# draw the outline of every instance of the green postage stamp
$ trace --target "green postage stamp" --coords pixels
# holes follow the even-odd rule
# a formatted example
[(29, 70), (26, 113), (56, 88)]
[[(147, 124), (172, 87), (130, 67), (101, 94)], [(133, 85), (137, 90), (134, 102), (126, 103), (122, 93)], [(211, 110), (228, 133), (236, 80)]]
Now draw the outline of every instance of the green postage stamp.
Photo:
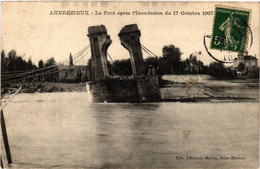
[(222, 6), (216, 6), (213, 30), (211, 42), (211, 49), (226, 50), (226, 51), (239, 52), (246, 52), (247, 48), (248, 35), (250, 22), (250, 18), (251, 10), (237, 8)]

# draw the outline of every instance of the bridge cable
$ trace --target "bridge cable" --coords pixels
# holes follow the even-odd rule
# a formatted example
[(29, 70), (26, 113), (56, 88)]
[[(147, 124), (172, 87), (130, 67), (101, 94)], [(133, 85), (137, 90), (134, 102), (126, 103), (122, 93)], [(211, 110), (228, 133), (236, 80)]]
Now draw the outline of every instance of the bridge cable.
[(110, 54), (107, 52), (107, 56), (109, 56), (109, 57), (113, 64), (114, 62)]
[[(206, 86), (200, 85), (202, 86), (192, 83), (191, 84), (199, 88), (203, 89), (207, 91), (216, 94), (214, 93), (218, 93), (218, 92), (211, 89), (204, 87)], [(149, 53), (157, 57), (159, 57), (157, 55), (150, 51), (150, 50), (140, 43), (142, 50), (143, 48), (146, 49), (148, 52), (149, 50)], [(222, 93), (229, 97), (231, 97), (229, 93), (223, 92)], [(191, 82), (187, 82), (187, 80), (181, 77), (180, 78), (188, 83), (189, 83)], [(178, 72), (174, 72), (176, 73), (180, 75)]]
[[(50, 66), (38, 69), (35, 69), (31, 71), (26, 71), (28, 72), (22, 73), (12, 74), (8, 76), (3, 76), (6, 78), (1, 78), (2, 80), (6, 80), (11, 78), (12, 77), (22, 77), (20, 76), (25, 75), (40, 71), (53, 67), (55, 67), (58, 65), (52, 65)], [(75, 58), (77, 58), (81, 55), (86, 51), (88, 50), (89, 46), (88, 44), (87, 46), (82, 49), (82, 50), (78, 52), (74, 55), (72, 56), (79, 55)], [(62, 63), (70, 62), (68, 60), (67, 62), (67, 58), (66, 60), (61, 62)]]

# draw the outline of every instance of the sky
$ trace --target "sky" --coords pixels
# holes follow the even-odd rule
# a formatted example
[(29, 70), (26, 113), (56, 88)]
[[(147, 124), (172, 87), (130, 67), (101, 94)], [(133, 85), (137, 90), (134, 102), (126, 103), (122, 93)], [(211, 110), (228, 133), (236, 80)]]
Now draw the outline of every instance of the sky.
[[(181, 49), (183, 59), (187, 58), (191, 53), (201, 51), (203, 54), (196, 56), (206, 64), (214, 61), (206, 52), (203, 42), (204, 35), (211, 35), (214, 21), (214, 15), (202, 15), (202, 11), (214, 11), (216, 4), (251, 9), (251, 27), (253, 34), (253, 46), (249, 49), (249, 54), (256, 55), (259, 59), (259, 14), (260, 4), (256, 2), (231, 2), (227, 3), (223, 2), (2, 2), (1, 19), (1, 49), (7, 52), (14, 49), (26, 59), (30, 58), (37, 66), (39, 59), (47, 60), (53, 56), (58, 63), (69, 59), (69, 53), (75, 54), (89, 44), (89, 40), (87, 36), (89, 26), (98, 25), (105, 25), (112, 41), (112, 43), (108, 49), (108, 52), (114, 60), (121, 59), (126, 59), (130, 57), (128, 52), (120, 43), (118, 34), (124, 25), (133, 24), (137, 24), (141, 32), (140, 42), (158, 56), (162, 56), (162, 50), (163, 46), (172, 44)], [(111, 15), (94, 15), (95, 11), (104, 12), (104, 11), (113, 12), (127, 12), (138, 11), (142, 12), (153, 11), (161, 12), (170, 11), (168, 12), (179, 11), (177, 15), (165, 15), (161, 16), (147, 15), (129, 15), (125, 16)], [(91, 15), (50, 15), (50, 11), (69, 11), (67, 10), (89, 11)], [(216, 57), (221, 58), (228, 53), (213, 50), (212, 52)], [(199, 12), (201, 15), (181, 15), (181, 11), (186, 12)], [(87, 61), (90, 56), (90, 51), (87, 56), (76, 64), (87, 64)], [(207, 38), (207, 44), (209, 45), (211, 39)], [(149, 56), (145, 53), (143, 53), (145, 59)], [(233, 56), (237, 53), (231, 53)]]

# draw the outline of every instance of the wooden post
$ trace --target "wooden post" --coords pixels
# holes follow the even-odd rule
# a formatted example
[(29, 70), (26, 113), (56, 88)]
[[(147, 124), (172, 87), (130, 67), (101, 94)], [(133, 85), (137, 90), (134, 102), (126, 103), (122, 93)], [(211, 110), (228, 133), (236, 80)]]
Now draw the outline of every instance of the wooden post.
[(4, 145), (5, 147), (6, 153), (8, 164), (11, 164), (12, 162), (11, 154), (10, 151), (8, 139), (7, 134), (5, 123), (4, 117), (3, 110), (1, 110), (1, 126), (3, 138)]

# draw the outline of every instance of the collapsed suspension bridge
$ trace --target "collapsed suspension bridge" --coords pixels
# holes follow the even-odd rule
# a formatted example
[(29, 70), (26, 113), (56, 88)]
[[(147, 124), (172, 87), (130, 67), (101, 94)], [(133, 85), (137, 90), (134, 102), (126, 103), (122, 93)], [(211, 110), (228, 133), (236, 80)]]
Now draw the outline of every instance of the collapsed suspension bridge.
[[(52, 66), (42, 67), (44, 68), (35, 69), (28, 71), (27, 70), (21, 71), (2, 72), (1, 75), (1, 81), (4, 82), (12, 83), (15, 82), (20, 82), (27, 79), (32, 79), (36, 77), (57, 73), (58, 73), (59, 70), (57, 68), (58, 65), (50, 65)], [(72, 57), (74, 64), (78, 64), (77, 63), (85, 58), (89, 52), (89, 45), (88, 45), (74, 55)], [(59, 65), (64, 65), (69, 64), (69, 60), (68, 59), (59, 63)]]
[[(45, 67), (41, 68), (28, 71), (28, 70), (15, 71), (7, 72), (1, 72), (1, 82), (3, 83), (7, 82), (8, 83), (15, 83), (19, 82), (23, 83), (24, 82), (28, 79), (36, 79), (43, 76), (56, 74), (60, 72), (57, 68), (57, 65), (52, 65)], [(202, 89), (206, 92), (203, 93), (205, 96), (217, 98), (217, 97), (238, 98), (248, 98), (251, 96), (246, 96), (242, 94), (234, 94), (230, 93), (222, 92), (221, 93), (208, 88), (204, 86), (200, 83), (193, 83), (186, 79), (182, 78), (182, 80), (186, 82), (186, 86), (190, 86), (191, 85), (197, 88)], [(75, 65), (76, 64), (83, 60), (87, 61), (90, 57), (91, 56), (87, 56), (90, 52), (90, 45), (88, 44), (83, 48), (75, 54), (71, 56)], [(149, 49), (147, 47), (140, 43), (140, 41), (135, 40), (133, 41), (137, 44), (141, 46), (140, 47), (148, 56), (152, 56), (156, 58), (160, 57), (154, 53)], [(17, 89), (15, 88), (7, 88), (8, 93), (2, 93), (2, 97), (5, 95), (14, 93)], [(69, 63), (69, 59), (67, 59), (59, 63), (59, 65), (68, 65)], [(114, 61), (111, 55), (107, 52), (106, 51), (106, 56), (110, 59), (113, 64)], [(175, 72), (176, 75), (181, 75), (177, 72)]]

